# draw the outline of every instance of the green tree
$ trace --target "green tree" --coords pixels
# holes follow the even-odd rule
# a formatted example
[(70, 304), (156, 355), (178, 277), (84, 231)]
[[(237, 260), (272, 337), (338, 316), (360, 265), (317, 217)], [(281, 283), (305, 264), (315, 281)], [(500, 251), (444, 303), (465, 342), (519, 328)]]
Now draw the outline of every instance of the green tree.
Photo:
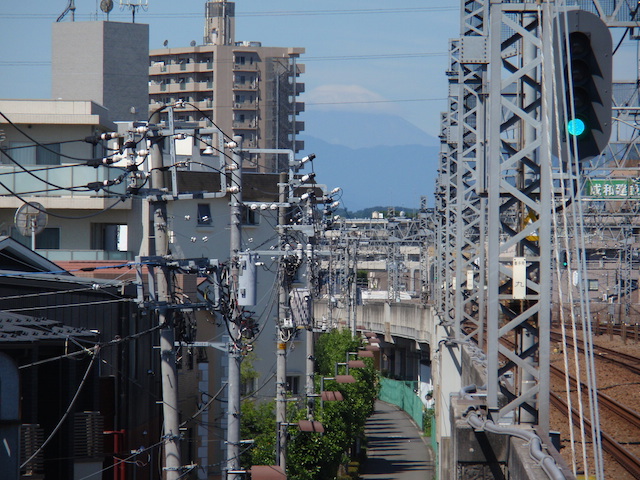
[(253, 400), (248, 399), (241, 402), (241, 438), (244, 440), (252, 439), (254, 442), (241, 457), (241, 467), (248, 470), (252, 465), (271, 465), (275, 464), (275, 456), (276, 445), (275, 433), (276, 429), (275, 412), (275, 401), (259, 403)]
[[(333, 402), (324, 402), (322, 409), (317, 401), (315, 407), (315, 419), (321, 422), (325, 429), (325, 434), (298, 432), (290, 439), (288, 453), (288, 477), (300, 480), (329, 480), (335, 478), (340, 465), (348, 462), (351, 448), (357, 440), (364, 438), (364, 428), (367, 417), (373, 413), (375, 400), (377, 396), (377, 376), (370, 359), (366, 359), (367, 369), (352, 369), (348, 372), (357, 380), (355, 384), (339, 384), (332, 380), (325, 380), (325, 390), (339, 390), (343, 395), (345, 401)], [(360, 339), (353, 339), (349, 330), (335, 330), (321, 336), (316, 343), (316, 391), (320, 391), (320, 377), (334, 378), (337, 367), (338, 373), (345, 373), (346, 366), (338, 364), (346, 362), (348, 352), (355, 352), (361, 345)], [(297, 413), (301, 418), (306, 415), (306, 411), (301, 410)]]
[[(367, 367), (363, 369), (350, 369), (349, 373), (357, 380), (355, 384), (338, 384), (333, 380), (325, 380), (325, 390), (338, 390), (343, 394), (344, 402), (325, 402), (322, 408), (317, 397), (313, 409), (314, 418), (323, 424), (326, 433), (301, 432), (291, 426), (288, 430), (287, 453), (287, 478), (298, 480), (335, 480), (340, 465), (349, 462), (351, 448), (357, 440), (364, 438), (364, 428), (367, 417), (373, 413), (378, 390), (378, 378), (371, 359), (365, 359)], [(243, 400), (242, 408), (241, 435), (243, 439), (254, 439), (253, 447), (244, 454), (241, 463), (246, 470), (253, 465), (271, 465), (275, 463), (276, 424), (274, 402), (260, 403), (250, 400)], [(330, 378), (335, 376), (337, 363), (338, 373), (345, 373), (347, 352), (356, 352), (361, 345), (361, 340), (353, 338), (348, 330), (335, 330), (320, 336), (315, 346), (316, 364), (316, 392), (320, 391), (321, 377)], [(307, 418), (306, 403), (302, 400), (296, 404), (289, 403), (287, 422), (293, 423)]]
[[(241, 401), (241, 438), (245, 440), (253, 439), (254, 441), (241, 456), (241, 466), (246, 469), (254, 465), (273, 465), (275, 461), (275, 402), (258, 402), (252, 398), (246, 398)], [(243, 359), (241, 366), (241, 384), (245, 394), (251, 395), (254, 382), (259, 375), (253, 365), (257, 358), (255, 352), (249, 352)]]

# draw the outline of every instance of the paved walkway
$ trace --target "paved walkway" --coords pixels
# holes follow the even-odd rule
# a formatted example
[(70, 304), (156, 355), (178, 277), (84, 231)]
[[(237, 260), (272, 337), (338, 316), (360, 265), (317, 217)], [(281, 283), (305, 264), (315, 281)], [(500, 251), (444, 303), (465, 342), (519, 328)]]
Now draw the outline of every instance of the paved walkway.
[(427, 443), (428, 439), (424, 439), (420, 436), (420, 432), (407, 413), (393, 405), (377, 401), (375, 413), (368, 420), (366, 426), (366, 433), (368, 441), (367, 459), (361, 468), (361, 478), (367, 480), (432, 480), (434, 472), (433, 451)]

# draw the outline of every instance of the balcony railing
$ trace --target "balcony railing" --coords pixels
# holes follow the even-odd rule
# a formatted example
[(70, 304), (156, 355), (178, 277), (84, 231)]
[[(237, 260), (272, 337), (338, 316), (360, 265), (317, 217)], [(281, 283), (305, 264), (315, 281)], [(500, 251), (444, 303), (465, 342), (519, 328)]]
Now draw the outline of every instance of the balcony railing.
[(126, 262), (134, 259), (135, 256), (133, 252), (124, 251), (84, 250), (51, 250), (37, 249), (37, 253), (54, 262), (69, 261), (121, 261)]
[(213, 70), (213, 62), (189, 62), (189, 63), (162, 65), (151, 65), (149, 68), (149, 76), (168, 74), (197, 72), (204, 72)]
[(257, 126), (257, 120), (253, 119), (254, 120), (238, 121), (234, 121), (232, 127), (238, 129), (255, 129)]
[(234, 90), (246, 90), (253, 91), (257, 90), (258, 81), (252, 81), (250, 82), (243, 82), (245, 83), (234, 82), (233, 87)]
[(257, 102), (253, 101), (248, 101), (250, 102), (235, 102), (233, 107), (234, 109), (243, 110), (256, 110), (258, 105)]
[[(83, 187), (93, 182), (101, 182), (117, 178), (123, 172), (119, 169), (113, 168), (94, 168), (80, 165), (67, 168), (63, 165), (59, 168), (51, 168), (43, 169), (44, 165), (29, 165), (24, 167), (29, 170), (34, 170), (32, 176), (17, 167), (9, 165), (0, 165), (0, 181), (12, 192), (21, 193), (26, 196), (84, 197), (97, 195), (95, 191), (77, 191), (76, 188)], [(109, 192), (121, 195), (126, 193), (126, 187), (125, 182), (108, 188)], [(0, 195), (8, 195), (9, 193), (4, 187), (0, 187)]]
[(243, 64), (237, 63), (235, 63), (233, 67), (234, 72), (235, 71), (257, 71), (258, 69), (258, 63), (252, 63), (254, 64), (248, 63)]

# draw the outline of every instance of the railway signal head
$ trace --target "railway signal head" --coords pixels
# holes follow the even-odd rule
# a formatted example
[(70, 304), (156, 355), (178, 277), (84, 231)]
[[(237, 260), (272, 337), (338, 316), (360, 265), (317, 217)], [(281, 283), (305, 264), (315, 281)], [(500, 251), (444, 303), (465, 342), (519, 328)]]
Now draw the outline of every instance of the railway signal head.
[(564, 99), (564, 108), (559, 106), (559, 116), (563, 128), (561, 134), (561, 149), (571, 149), (575, 140), (577, 147), (577, 159), (584, 160), (600, 155), (608, 143), (611, 134), (612, 78), (612, 42), (609, 30), (605, 23), (592, 13), (580, 10), (574, 10), (559, 14), (556, 19), (561, 35), (556, 37), (555, 56), (562, 61), (556, 63), (556, 79), (559, 103)]

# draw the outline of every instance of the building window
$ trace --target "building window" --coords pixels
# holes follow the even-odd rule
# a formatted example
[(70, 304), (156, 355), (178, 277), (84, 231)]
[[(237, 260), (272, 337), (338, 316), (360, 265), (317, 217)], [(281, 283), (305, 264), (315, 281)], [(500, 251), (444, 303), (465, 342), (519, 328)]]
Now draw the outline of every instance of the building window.
[(286, 379), (286, 391), (291, 394), (293, 395), (297, 395), (300, 393), (299, 388), (299, 383), (300, 377), (298, 376), (287, 376)]
[[(46, 250), (60, 249), (60, 229), (56, 227), (46, 228), (40, 233), (36, 235), (35, 249), (48, 249)], [(16, 227), (11, 227), (11, 238), (30, 248), (32, 243), (31, 242), (31, 236), (23, 236)]]
[(246, 60), (244, 56), (236, 56), (236, 64), (243, 65), (245, 65)]
[(45, 228), (41, 233), (36, 235), (36, 249), (43, 249), (47, 250), (60, 249), (60, 228)]
[(198, 226), (211, 225), (212, 221), (211, 217), (210, 204), (198, 204), (197, 209), (197, 222)]
[(259, 225), (260, 214), (257, 210), (253, 210), (243, 205), (242, 210), (242, 225)]
[[(21, 165), (58, 165), (61, 163), (60, 158), (60, 144), (48, 144), (45, 146), (35, 145), (25, 142), (9, 142), (9, 148), (5, 151), (13, 160)], [(7, 164), (14, 164), (7, 156), (3, 156), (2, 163)]]
[(94, 250), (113, 251), (128, 251), (128, 226), (124, 224), (93, 223), (91, 224), (90, 239), (90, 249)]

